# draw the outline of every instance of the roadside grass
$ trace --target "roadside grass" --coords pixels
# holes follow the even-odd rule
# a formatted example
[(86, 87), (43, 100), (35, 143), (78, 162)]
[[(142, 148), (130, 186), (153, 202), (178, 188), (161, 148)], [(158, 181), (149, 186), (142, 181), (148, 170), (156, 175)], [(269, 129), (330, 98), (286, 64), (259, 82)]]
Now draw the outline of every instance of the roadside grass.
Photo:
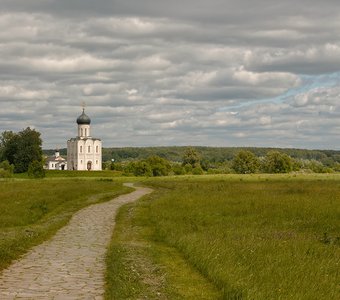
[(170, 247), (163, 243), (157, 243), (152, 240), (152, 231), (148, 219), (149, 205), (137, 205), (133, 203), (125, 206), (121, 208), (116, 218), (116, 224), (111, 243), (108, 250), (106, 261), (107, 265), (106, 278), (106, 286), (105, 299), (177, 299), (217, 299), (221, 297), (220, 292), (193, 267), (189, 264), (175, 248)]
[(80, 209), (91, 204), (109, 200), (121, 194), (131, 191), (131, 189), (113, 181), (113, 179), (97, 179), (87, 180), (79, 179), (57, 180), (45, 179), (43, 180), (4, 180), (0, 181), (0, 270), (4, 269), (13, 260), (17, 258), (31, 247), (40, 243), (55, 233), (60, 227), (64, 226), (75, 212)]
[[(108, 253), (109, 269), (118, 264), (126, 277), (108, 279), (111, 290), (125, 288), (129, 299), (137, 299), (154, 295), (147, 283), (147, 274), (158, 280), (157, 291), (164, 297), (160, 299), (340, 299), (340, 179), (337, 175), (298, 175), (272, 176), (268, 175), (240, 176), (209, 176), (161, 178), (147, 180), (142, 183), (155, 189), (154, 193), (120, 211), (110, 250)], [(191, 274), (196, 274), (202, 282), (209, 285), (209, 294), (197, 296), (207, 290), (205, 285), (190, 283)], [(171, 267), (173, 261), (181, 261), (175, 268)], [(189, 270), (186, 276), (182, 279), (183, 269)], [(175, 290), (183, 291), (181, 296), (176, 295)], [(108, 286), (107, 299), (112, 295)], [(150, 267), (145, 267), (144, 259)], [(190, 294), (192, 290), (197, 294)]]

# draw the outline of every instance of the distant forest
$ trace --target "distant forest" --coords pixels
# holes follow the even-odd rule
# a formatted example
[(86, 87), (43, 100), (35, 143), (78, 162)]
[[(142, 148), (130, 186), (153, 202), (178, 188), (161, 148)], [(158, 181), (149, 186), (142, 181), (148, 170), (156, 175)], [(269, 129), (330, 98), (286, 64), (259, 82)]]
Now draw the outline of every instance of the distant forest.
[[(202, 160), (212, 163), (222, 163), (227, 161), (231, 161), (240, 150), (246, 150), (252, 152), (258, 157), (263, 157), (270, 151), (275, 150), (285, 153), (295, 159), (315, 160), (319, 161), (326, 166), (330, 166), (337, 162), (340, 163), (340, 151), (332, 150), (312, 150), (302, 149), (274, 148), (240, 147), (225, 147), (179, 146), (172, 146), (170, 147), (134, 147), (112, 148), (103, 148), (103, 162), (108, 161), (115, 160), (115, 162), (120, 162), (145, 159), (155, 155), (173, 162), (182, 162), (185, 151), (189, 148), (194, 148), (201, 156)], [(54, 154), (54, 150), (43, 150), (44, 154), (49, 156)], [(67, 152), (66, 148), (60, 150), (60, 154), (66, 156)]]

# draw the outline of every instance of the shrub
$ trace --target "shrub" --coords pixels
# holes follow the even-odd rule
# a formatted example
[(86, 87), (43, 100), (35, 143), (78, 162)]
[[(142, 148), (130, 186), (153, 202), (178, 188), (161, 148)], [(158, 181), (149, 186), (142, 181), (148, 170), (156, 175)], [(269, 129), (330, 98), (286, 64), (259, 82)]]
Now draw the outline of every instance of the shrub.
[(184, 169), (186, 174), (191, 174), (193, 169), (192, 165), (190, 164), (186, 164), (185, 166), (184, 164)]
[(31, 178), (43, 178), (46, 176), (45, 171), (45, 170), (42, 163), (38, 161), (32, 161), (34, 162), (30, 163), (28, 170), (28, 176)]
[(237, 173), (241, 174), (245, 174), (256, 173), (258, 170), (260, 165), (259, 160), (253, 153), (249, 151), (242, 150), (237, 153), (237, 154), (233, 160), (232, 167), (235, 171)]
[(10, 178), (12, 177), (12, 173), (9, 172), (9, 171), (2, 169), (0, 169), (0, 178)]
[(204, 173), (202, 167), (199, 165), (195, 167), (192, 169), (192, 174), (195, 175), (202, 175)]
[(165, 159), (158, 156), (150, 156), (146, 161), (150, 166), (152, 171), (152, 175), (155, 176), (167, 176), (171, 170), (171, 166), (168, 160)]
[(179, 164), (174, 164), (172, 167), (172, 169), (175, 175), (184, 175), (185, 173), (185, 169)]
[(133, 174), (136, 176), (152, 176), (152, 171), (151, 167), (147, 162), (143, 161), (139, 161), (134, 163), (134, 169)]
[(0, 168), (10, 172), (11, 173), (13, 173), (14, 169), (14, 166), (10, 164), (7, 160), (4, 161), (0, 163)]
[(284, 153), (277, 151), (271, 151), (267, 153), (267, 154), (264, 161), (264, 168), (266, 172), (271, 173), (288, 173), (292, 171), (293, 169), (293, 165), (291, 157)]

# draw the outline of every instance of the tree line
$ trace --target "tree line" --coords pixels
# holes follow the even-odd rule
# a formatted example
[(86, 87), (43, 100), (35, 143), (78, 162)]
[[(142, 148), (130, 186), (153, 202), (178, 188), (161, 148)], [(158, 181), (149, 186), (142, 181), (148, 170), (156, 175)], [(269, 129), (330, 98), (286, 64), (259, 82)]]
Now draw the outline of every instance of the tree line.
[[(263, 148), (249, 148), (197, 147), (147, 147), (141, 148), (132, 147), (128, 148), (103, 148), (103, 168), (119, 171), (124, 175), (147, 176), (158, 176), (192, 174), (198, 175), (203, 174), (222, 174), (237, 173), (241, 174), (262, 173), (286, 173), (295, 171), (323, 173), (340, 171), (340, 151), (326, 150), (287, 149)], [(31, 177), (44, 177), (42, 142), (39, 132), (28, 127), (19, 132), (7, 131), (2, 132), (0, 136), (0, 177), (9, 177), (13, 173), (21, 173), (28, 172)], [(54, 151), (47, 150), (43, 153), (52, 155)], [(66, 156), (66, 149), (62, 149), (61, 154)]]
[[(304, 164), (308, 163), (308, 161), (312, 161), (312, 168), (317, 169), (317, 165), (321, 164), (326, 167), (334, 168), (338, 168), (338, 163), (340, 163), (340, 151), (332, 150), (310, 150), (306, 149), (282, 148), (245, 147), (198, 147), (176, 146), (172, 146), (168, 147), (134, 147), (112, 148), (102, 148), (103, 157), (103, 161), (111, 161), (113, 158), (115, 162), (126, 162), (131, 161), (144, 160), (152, 156), (158, 156), (172, 162), (182, 162), (184, 155), (188, 148), (192, 148), (200, 154), (202, 164), (216, 166), (230, 163), (241, 150), (252, 152), (255, 156), (260, 158), (266, 156), (268, 152), (275, 151), (286, 154), (296, 161), (300, 161)], [(44, 154), (49, 155), (53, 155), (55, 150), (45, 150)], [(61, 155), (66, 155), (67, 150), (65, 148), (60, 150)]]
[(303, 172), (328, 173), (340, 171), (340, 163), (337, 163), (333, 168), (329, 167), (314, 159), (310, 160), (306, 159), (296, 159), (283, 152), (276, 150), (269, 151), (263, 156), (258, 157), (253, 152), (246, 150), (239, 150), (231, 160), (218, 163), (212, 163), (204, 159), (196, 149), (188, 147), (184, 152), (180, 162), (174, 162), (156, 155), (153, 155), (145, 159), (136, 160), (114, 161), (104, 163), (104, 168), (119, 171), (124, 175), (145, 176), (157, 176), (178, 175), (191, 174), (195, 175), (208, 174), (230, 174), (234, 173), (241, 174), (266, 173), (278, 173)]

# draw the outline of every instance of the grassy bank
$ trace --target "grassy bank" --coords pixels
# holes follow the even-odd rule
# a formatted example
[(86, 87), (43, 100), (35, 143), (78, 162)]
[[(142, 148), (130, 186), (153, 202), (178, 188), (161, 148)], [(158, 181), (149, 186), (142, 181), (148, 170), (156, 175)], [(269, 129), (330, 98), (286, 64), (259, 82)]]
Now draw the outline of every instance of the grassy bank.
[(53, 179), (46, 179), (42, 180), (14, 180), (0, 181), (0, 270), (7, 266), (11, 261), (23, 253), (32, 246), (41, 242), (53, 234), (61, 227), (66, 224), (74, 212), (88, 205), (102, 201), (109, 200), (116, 196), (129, 191), (130, 189), (112, 181), (112, 179), (95, 179), (91, 180), (73, 179), (65, 180)]
[[(111, 266), (117, 265), (125, 275), (121, 278), (108, 278), (114, 288), (122, 288), (132, 300), (146, 295), (150, 298), (157, 298), (157, 294), (170, 299), (340, 299), (340, 179), (335, 176), (297, 177), (289, 176), (257, 176), (181, 178), (149, 180), (148, 184), (155, 189), (155, 193), (121, 211), (108, 260)], [(162, 280), (156, 285), (158, 289), (152, 290), (147, 274)], [(200, 280), (200, 284), (192, 284), (188, 279), (191, 275)], [(154, 266), (146, 269), (151, 272), (142, 272), (146, 265)], [(172, 267), (173, 262), (177, 262), (177, 268)], [(167, 256), (166, 251), (173, 253)], [(107, 298), (111, 299), (108, 291)], [(131, 229), (125, 232), (126, 227)]]

